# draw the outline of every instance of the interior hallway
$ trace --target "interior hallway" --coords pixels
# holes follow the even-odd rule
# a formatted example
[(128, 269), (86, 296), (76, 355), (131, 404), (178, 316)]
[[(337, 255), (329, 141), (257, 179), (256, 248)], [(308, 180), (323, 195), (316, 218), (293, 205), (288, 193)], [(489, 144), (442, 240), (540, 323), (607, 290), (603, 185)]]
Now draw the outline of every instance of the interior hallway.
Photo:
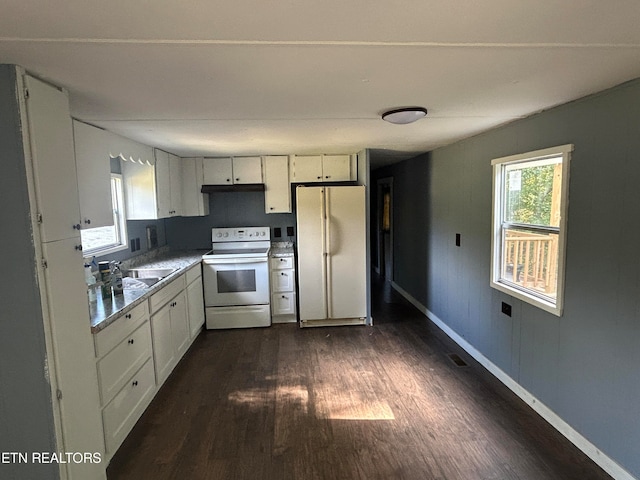
[(205, 331), (195, 342), (115, 456), (108, 470), (108, 479), (184, 479), (319, 480), (350, 479), (473, 480), (484, 479), (571, 480), (604, 479), (611, 478), (459, 348), (417, 310), (374, 276), (374, 326), (300, 329), (294, 324), (275, 325), (264, 329)]

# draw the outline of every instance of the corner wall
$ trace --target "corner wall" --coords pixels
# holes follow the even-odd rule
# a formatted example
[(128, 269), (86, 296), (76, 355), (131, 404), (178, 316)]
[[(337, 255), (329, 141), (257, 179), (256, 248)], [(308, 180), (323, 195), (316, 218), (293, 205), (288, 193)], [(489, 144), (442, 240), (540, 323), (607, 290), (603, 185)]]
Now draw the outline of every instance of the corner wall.
[(0, 452), (18, 452), (27, 454), (28, 462), (0, 463), (0, 479), (20, 479), (31, 478), (54, 479), (59, 477), (58, 464), (40, 464), (31, 462), (31, 452), (55, 452), (56, 448), (51, 391), (47, 376), (45, 339), (39, 289), (36, 278), (35, 250), (31, 228), (30, 209), (20, 123), (16, 92), (16, 71), (13, 65), (0, 65), (0, 151), (2, 155), (2, 172), (0, 184), (4, 206), (0, 211), (0, 223), (3, 227), (0, 260), (3, 270), (0, 298), (2, 313), (0, 320)]
[[(387, 168), (374, 171), (375, 177), (394, 176), (394, 281), (459, 337), (512, 379), (520, 387), (533, 395), (570, 427), (632, 475), (640, 478), (640, 294), (640, 134), (640, 81), (633, 81), (602, 93), (567, 104)], [(574, 146), (570, 176), (564, 316), (559, 318), (489, 287), (490, 267), (492, 159), (573, 142)], [(502, 300), (513, 305), (513, 317), (507, 317), (499, 310)], [(461, 247), (455, 247), (455, 233), (461, 233)]]

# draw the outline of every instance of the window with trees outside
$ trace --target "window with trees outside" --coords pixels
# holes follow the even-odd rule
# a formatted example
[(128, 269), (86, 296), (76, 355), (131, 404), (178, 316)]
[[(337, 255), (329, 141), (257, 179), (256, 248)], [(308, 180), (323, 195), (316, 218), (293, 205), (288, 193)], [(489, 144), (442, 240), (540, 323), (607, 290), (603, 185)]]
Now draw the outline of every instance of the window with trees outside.
[(506, 293), (559, 316), (562, 315), (569, 165), (573, 144), (556, 147), (492, 160), (494, 176), (492, 258), (491, 286)]
[(103, 255), (128, 248), (127, 241), (126, 224), (122, 176), (118, 174), (111, 174), (111, 190), (113, 214), (113, 225), (109, 226), (86, 229), (81, 230), (81, 238), (84, 255)]

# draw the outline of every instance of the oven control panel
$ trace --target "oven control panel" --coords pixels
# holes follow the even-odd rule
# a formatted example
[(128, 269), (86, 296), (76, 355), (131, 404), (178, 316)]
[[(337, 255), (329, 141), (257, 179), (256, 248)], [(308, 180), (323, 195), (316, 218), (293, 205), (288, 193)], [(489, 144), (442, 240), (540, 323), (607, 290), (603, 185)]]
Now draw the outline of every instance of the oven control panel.
[(270, 240), (270, 227), (241, 227), (237, 228), (212, 228), (212, 242), (222, 242), (245, 241)]

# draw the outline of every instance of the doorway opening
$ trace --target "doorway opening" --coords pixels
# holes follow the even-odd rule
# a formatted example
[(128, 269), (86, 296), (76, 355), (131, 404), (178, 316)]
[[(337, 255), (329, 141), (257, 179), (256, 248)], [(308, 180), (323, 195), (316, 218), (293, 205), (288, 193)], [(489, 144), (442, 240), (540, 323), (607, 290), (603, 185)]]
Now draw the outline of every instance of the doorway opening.
[(377, 247), (378, 257), (377, 262), (378, 270), (377, 272), (385, 282), (393, 282), (393, 177), (387, 177), (378, 180), (377, 185)]

